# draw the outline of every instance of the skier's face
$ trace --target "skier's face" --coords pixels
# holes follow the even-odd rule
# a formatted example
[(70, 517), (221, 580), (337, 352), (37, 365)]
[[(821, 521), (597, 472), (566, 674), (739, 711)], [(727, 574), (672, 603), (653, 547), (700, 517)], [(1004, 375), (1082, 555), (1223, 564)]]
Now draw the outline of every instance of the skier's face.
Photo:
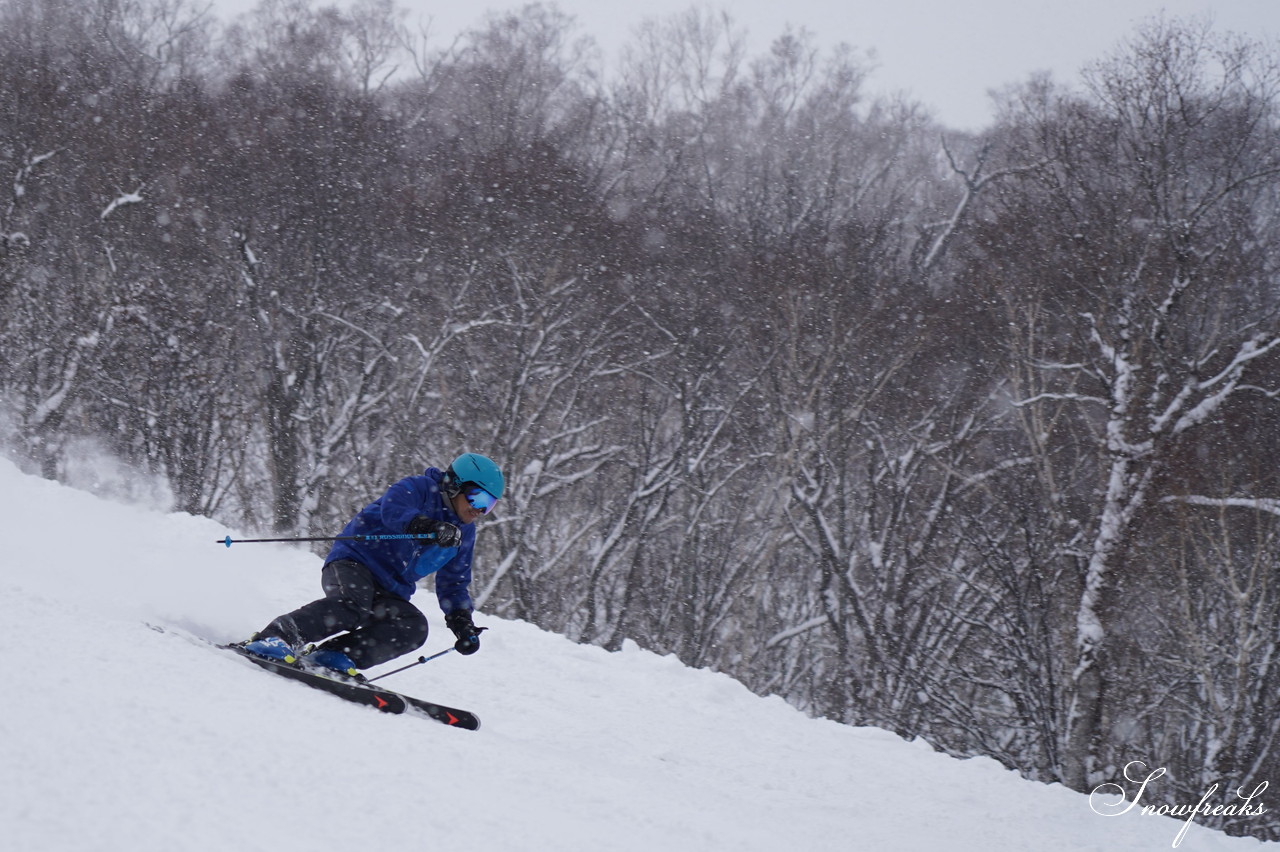
[(454, 496), (451, 500), (452, 509), (464, 524), (470, 524), (475, 522), (479, 518), (486, 514), (473, 506), (467, 499), (465, 491)]

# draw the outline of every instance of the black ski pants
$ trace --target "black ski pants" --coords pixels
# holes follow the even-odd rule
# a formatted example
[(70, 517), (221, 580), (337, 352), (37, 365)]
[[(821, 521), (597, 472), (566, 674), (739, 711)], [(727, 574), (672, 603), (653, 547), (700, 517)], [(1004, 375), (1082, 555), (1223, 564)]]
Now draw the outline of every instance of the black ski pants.
[(259, 635), (279, 637), (297, 649), (330, 637), (319, 647), (346, 653), (358, 668), (364, 669), (387, 661), (419, 648), (426, 640), (429, 628), (425, 615), (408, 601), (387, 591), (379, 585), (365, 566), (353, 560), (343, 559), (326, 564), (321, 571), (322, 588), (326, 596), (273, 620)]

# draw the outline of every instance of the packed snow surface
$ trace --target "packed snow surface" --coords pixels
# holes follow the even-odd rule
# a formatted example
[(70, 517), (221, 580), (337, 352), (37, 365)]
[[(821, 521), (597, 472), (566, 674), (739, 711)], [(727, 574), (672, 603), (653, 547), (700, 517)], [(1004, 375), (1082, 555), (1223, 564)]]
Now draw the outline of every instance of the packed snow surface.
[[(989, 759), (956, 760), (887, 732), (808, 718), (777, 698), (759, 698), (731, 679), (629, 646), (617, 654), (573, 643), (524, 623), (477, 615), (488, 627), (480, 653), (466, 658), (452, 654), (389, 678), (388, 687), (477, 712), (483, 727), (470, 733), (414, 717), (385, 715), (266, 673), (246, 661), (186, 636), (226, 641), (242, 638), (277, 614), (319, 595), (317, 557), (286, 545), (216, 545), (229, 531), (211, 520), (124, 505), (30, 476), (0, 459), (0, 503), (6, 554), (0, 573), (0, 620), (8, 675), (0, 697), (0, 848), (22, 852), (66, 850), (322, 852), (363, 848), (670, 852), (674, 850), (982, 850), (1155, 850), (1171, 848), (1186, 821), (1138, 813), (1101, 817), (1082, 794), (1026, 781)], [(1264, 845), (1192, 825), (1179, 843), (1185, 850), (1240, 850)], [(434, 625), (424, 652), (449, 647), (433, 595), (418, 595)]]

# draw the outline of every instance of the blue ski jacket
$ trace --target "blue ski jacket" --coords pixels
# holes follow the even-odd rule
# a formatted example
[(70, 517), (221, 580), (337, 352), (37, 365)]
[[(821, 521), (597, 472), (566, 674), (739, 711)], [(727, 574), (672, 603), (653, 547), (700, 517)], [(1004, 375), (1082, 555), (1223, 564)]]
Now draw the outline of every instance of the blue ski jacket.
[(421, 475), (407, 477), (394, 484), (379, 498), (362, 509), (343, 529), (341, 535), (405, 534), (408, 523), (420, 514), (456, 525), (461, 530), (461, 545), (453, 548), (445, 548), (412, 539), (381, 541), (336, 541), (325, 562), (351, 559), (367, 567), (379, 583), (388, 591), (407, 600), (413, 595), (418, 580), (434, 573), (436, 592), (441, 608), (446, 614), (457, 609), (471, 610), (473, 606), (469, 593), (475, 535), (475, 524), (463, 524), (439, 489), (444, 472), (432, 466)]

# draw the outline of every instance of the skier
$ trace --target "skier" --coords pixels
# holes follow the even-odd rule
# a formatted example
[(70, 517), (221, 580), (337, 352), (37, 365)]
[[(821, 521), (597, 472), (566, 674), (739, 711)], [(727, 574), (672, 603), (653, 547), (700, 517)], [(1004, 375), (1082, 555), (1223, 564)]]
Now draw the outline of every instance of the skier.
[(360, 511), (343, 529), (342, 536), (409, 534), (417, 538), (372, 541), (338, 540), (330, 550), (320, 575), (324, 597), (275, 619), (243, 645), (245, 650), (261, 657), (295, 663), (304, 645), (330, 637), (306, 657), (309, 662), (356, 677), (360, 671), (419, 648), (429, 635), (426, 615), (409, 602), (418, 580), (434, 573), (436, 593), (447, 626), (456, 636), (455, 649), (466, 656), (479, 650), (479, 632), (472, 619), (473, 605), (469, 594), (476, 519), (490, 512), (505, 490), (503, 473), (491, 459), (475, 453), (463, 453), (443, 471), (433, 467), (395, 483), (383, 495)]

